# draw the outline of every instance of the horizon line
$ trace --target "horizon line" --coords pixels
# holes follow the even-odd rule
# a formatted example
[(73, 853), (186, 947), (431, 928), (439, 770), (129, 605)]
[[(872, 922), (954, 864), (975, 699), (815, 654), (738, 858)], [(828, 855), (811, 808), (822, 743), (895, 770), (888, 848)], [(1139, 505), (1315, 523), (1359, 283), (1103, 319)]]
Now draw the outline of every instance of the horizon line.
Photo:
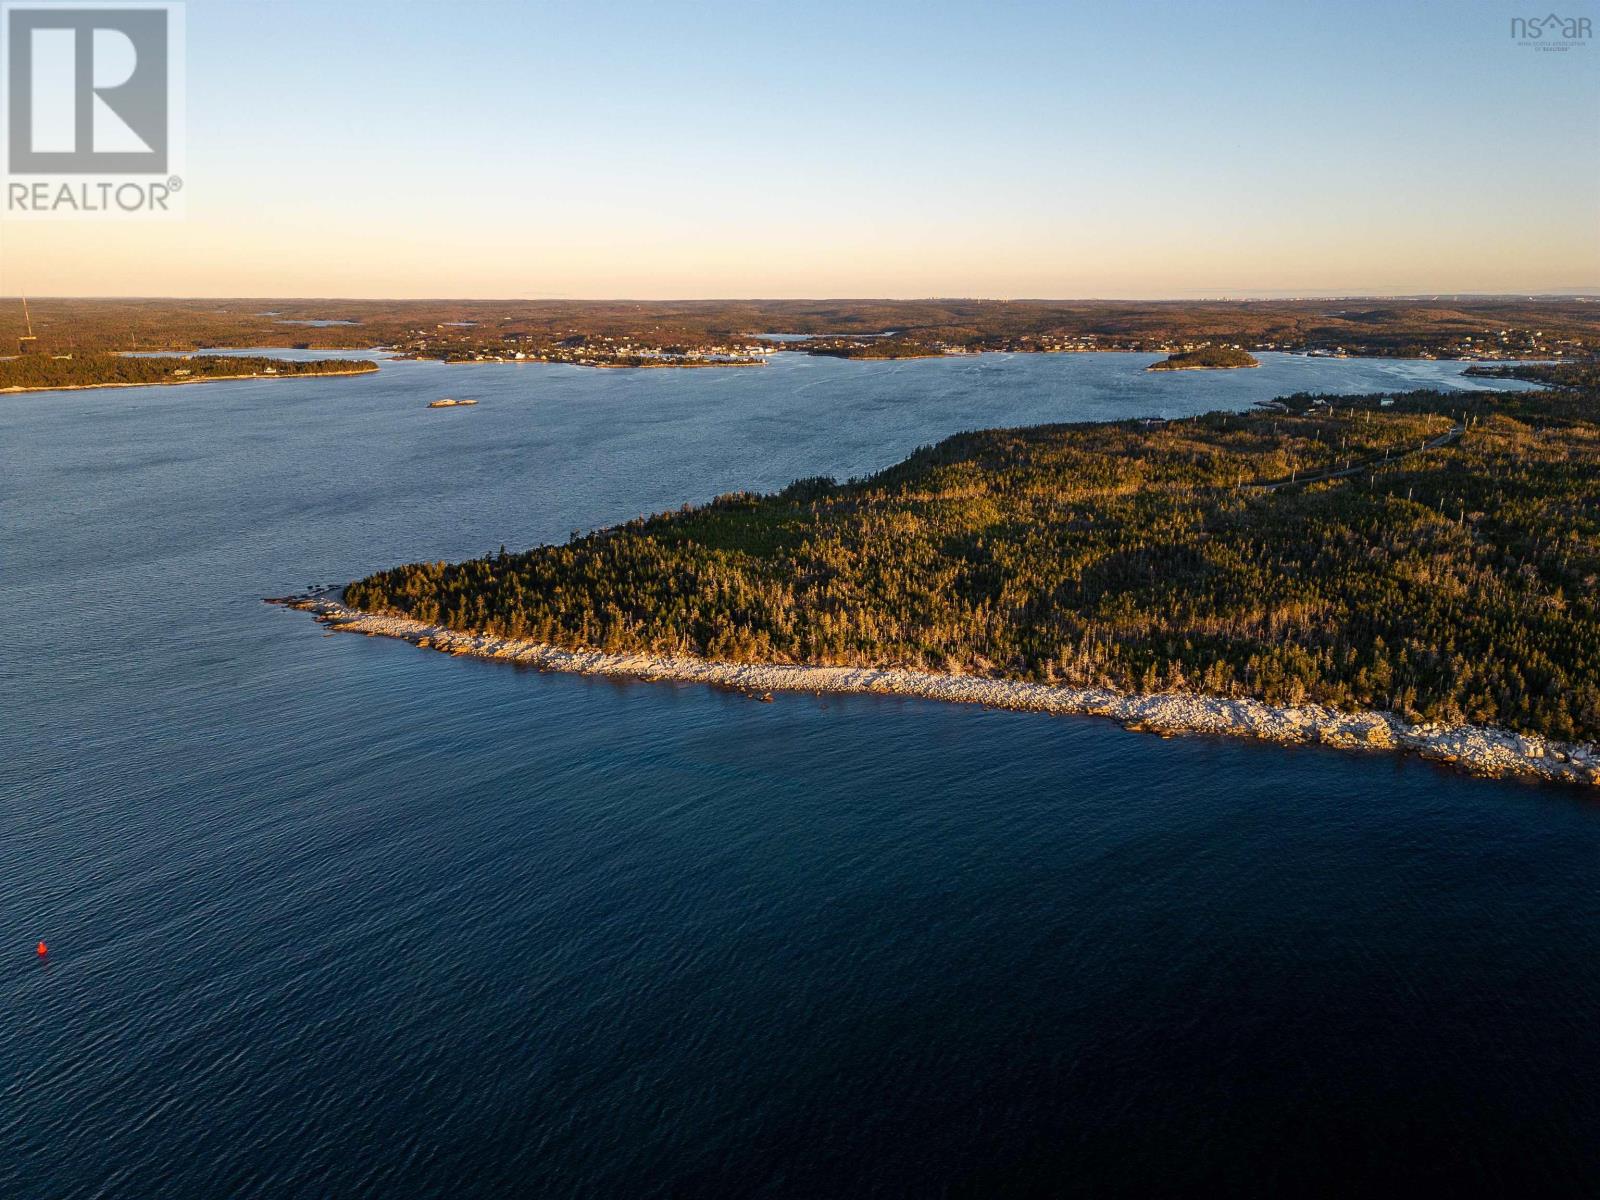
[(706, 304), (793, 303), (979, 303), (1004, 304), (1207, 303), (1243, 303), (1277, 301), (1367, 300), (1528, 299), (1600, 299), (1600, 285), (1527, 291), (1413, 291), (1241, 292), (1229, 294), (1053, 297), (946, 295), (902, 296), (847, 295), (686, 297), (682, 296), (512, 296), (248, 294), (235, 293), (145, 294), (18, 292), (0, 297), (9, 300), (34, 299), (108, 301), (196, 301), (201, 300), (432, 303)]

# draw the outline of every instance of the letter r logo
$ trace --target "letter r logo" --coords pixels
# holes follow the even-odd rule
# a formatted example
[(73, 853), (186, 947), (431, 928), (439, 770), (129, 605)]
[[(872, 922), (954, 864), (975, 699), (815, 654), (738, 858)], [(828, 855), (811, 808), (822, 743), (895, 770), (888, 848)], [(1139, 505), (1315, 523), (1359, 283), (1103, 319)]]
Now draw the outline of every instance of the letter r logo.
[(7, 5), (5, 24), (9, 161), (10, 173), (164, 173), (168, 166), (169, 15), (166, 6), (103, 8)]

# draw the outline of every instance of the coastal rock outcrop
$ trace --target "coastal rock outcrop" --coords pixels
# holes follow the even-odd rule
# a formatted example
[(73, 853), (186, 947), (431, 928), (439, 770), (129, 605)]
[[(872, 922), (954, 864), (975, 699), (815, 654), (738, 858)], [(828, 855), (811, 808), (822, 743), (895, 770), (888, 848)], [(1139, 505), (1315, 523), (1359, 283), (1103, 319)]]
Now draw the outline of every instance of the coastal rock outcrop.
[(311, 613), (330, 629), (397, 638), (446, 653), (510, 661), (547, 670), (714, 684), (758, 695), (774, 691), (851, 692), (900, 695), (1026, 711), (1107, 717), (1133, 729), (1168, 735), (1193, 733), (1245, 737), (1286, 744), (1316, 744), (1347, 750), (1410, 751), (1482, 776), (1525, 776), (1600, 787), (1600, 747), (1560, 743), (1507, 730), (1468, 725), (1412, 724), (1387, 711), (1344, 712), (1318, 705), (1276, 706), (1257, 701), (1186, 693), (1131, 694), (1103, 688), (1066, 687), (968, 675), (940, 674), (892, 668), (741, 664), (682, 657), (659, 657), (567, 649), (531, 641), (464, 633), (410, 619), (360, 611), (343, 605), (341, 588), (270, 601)]

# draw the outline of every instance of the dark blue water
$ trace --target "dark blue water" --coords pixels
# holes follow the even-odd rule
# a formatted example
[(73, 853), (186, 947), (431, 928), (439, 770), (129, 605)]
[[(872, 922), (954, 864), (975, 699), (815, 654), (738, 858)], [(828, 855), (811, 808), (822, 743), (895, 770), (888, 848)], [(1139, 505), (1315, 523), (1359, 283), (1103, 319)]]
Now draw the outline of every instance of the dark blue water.
[[(763, 371), (615, 371), (391, 363), (377, 376), (38, 395), (0, 399), (0, 730), (0, 1196), (770, 1196), (1285, 1193), (1393, 1186), (1583, 1194), (1599, 1184), (1600, 804), (1571, 790), (1473, 781), (1413, 760), (1130, 734), (1113, 725), (890, 699), (782, 696), (768, 706), (709, 689), (540, 675), (322, 630), (258, 598), (400, 561), (526, 544), (735, 487), (870, 470), (960, 427), (1232, 407), (1285, 390), (1404, 388), (1454, 376), (1460, 365), (1285, 359), (1230, 375), (1143, 376), (1143, 357), (1100, 355), (865, 364), (787, 357)], [(445, 394), (481, 398), (474, 410), (428, 411), (424, 402)]]

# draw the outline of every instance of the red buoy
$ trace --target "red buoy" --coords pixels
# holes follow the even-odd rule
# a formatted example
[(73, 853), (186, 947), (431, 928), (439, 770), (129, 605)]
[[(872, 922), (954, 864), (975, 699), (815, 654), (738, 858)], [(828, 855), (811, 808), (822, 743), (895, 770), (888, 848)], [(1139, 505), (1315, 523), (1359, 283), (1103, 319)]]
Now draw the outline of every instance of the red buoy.
[(40, 941), (37, 946), (37, 950), (36, 952), (38, 956), (45, 956), (47, 953), (47, 946), (45, 942)]

